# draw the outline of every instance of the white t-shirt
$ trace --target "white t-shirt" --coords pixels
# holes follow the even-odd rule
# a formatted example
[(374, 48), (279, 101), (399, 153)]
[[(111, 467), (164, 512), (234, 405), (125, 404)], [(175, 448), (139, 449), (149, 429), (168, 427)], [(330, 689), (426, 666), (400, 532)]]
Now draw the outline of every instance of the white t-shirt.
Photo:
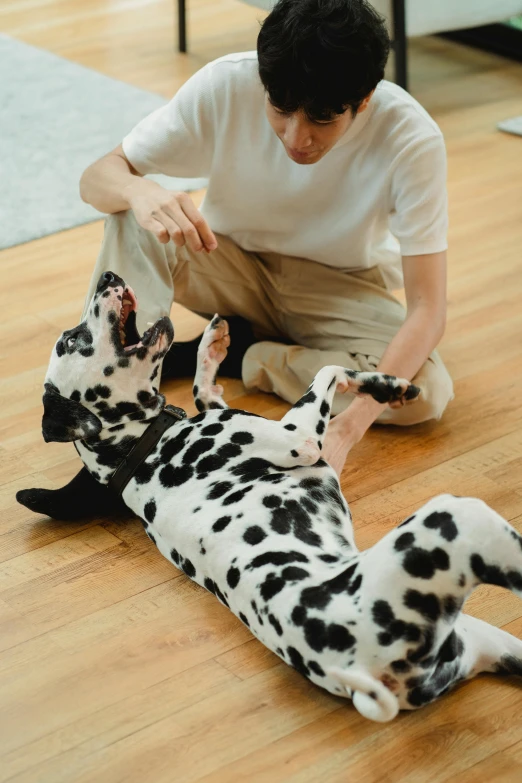
[(140, 174), (157, 173), (182, 177), (209, 177), (209, 187), (200, 210), (213, 230), (229, 236), (245, 250), (264, 252), (271, 251), (308, 259), (345, 270), (358, 270), (380, 265), (389, 288), (402, 286), (400, 256), (440, 252), (447, 248), (446, 152), (441, 131), (420, 104), (399, 87), (383, 80), (378, 86), (366, 111), (362, 112), (332, 149), (315, 164), (301, 165), (292, 161), (267, 120), (255, 51), (228, 55), (206, 65), (187, 81), (169, 103), (142, 120), (122, 141), (125, 155)]

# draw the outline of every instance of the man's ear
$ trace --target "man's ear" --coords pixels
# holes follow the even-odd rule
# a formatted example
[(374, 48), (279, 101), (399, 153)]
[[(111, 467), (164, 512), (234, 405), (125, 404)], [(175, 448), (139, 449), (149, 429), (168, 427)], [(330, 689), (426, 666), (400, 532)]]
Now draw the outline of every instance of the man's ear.
[(92, 413), (80, 403), (66, 398), (59, 394), (55, 386), (50, 383), (46, 383), (43, 398), (44, 412), (42, 422), (42, 431), (45, 442), (55, 441), (60, 442), (69, 442), (98, 435), (102, 428), (102, 424), (99, 418)]

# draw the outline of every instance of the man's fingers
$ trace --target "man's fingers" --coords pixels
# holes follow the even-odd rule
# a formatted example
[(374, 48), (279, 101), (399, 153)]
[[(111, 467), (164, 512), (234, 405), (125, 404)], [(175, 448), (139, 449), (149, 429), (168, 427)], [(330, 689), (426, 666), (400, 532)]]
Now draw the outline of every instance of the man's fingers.
[(180, 196), (180, 205), (185, 215), (196, 230), (202, 242), (204, 249), (211, 251), (216, 249), (218, 245), (216, 237), (188, 194), (183, 194), (184, 198)]
[(170, 235), (168, 229), (160, 222), (157, 219), (151, 218), (149, 225), (144, 226), (154, 234), (162, 244), (167, 244), (170, 240)]

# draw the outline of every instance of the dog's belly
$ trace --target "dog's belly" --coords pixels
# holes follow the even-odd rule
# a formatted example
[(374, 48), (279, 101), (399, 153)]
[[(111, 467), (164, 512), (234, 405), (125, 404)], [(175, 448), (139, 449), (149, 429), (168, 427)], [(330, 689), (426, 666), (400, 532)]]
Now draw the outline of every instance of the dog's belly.
[[(356, 591), (349, 595), (350, 585), (357, 587), (358, 554), (353, 545), (351, 522), (332, 470), (327, 464), (285, 470), (264, 461), (261, 449), (243, 448), (240, 453), (224, 450), (235, 430), (228, 428), (224, 439), (214, 438), (213, 448), (189, 462), (190, 448), (195, 456), (202, 432), (190, 432), (177, 442), (183, 447), (166, 462), (158, 460), (161, 454), (169, 455), (165, 440), (148, 460), (149, 470), (143, 472), (141, 483), (134, 479), (124, 493), (125, 502), (143, 518), (147, 533), (163, 554), (195, 581), (215, 594), (269, 648), (311, 680), (333, 693), (345, 695), (337, 681), (326, 676), (325, 669), (332, 665), (350, 665), (356, 646), (355, 631), (358, 615)], [(212, 466), (212, 454), (235, 454), (216, 470), (198, 470)]]

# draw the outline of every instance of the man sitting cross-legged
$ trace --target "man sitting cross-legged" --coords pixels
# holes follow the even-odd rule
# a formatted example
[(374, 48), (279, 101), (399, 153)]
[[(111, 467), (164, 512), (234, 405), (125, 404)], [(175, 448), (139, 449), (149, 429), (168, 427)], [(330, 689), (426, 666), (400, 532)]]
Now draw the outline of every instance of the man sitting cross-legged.
[[(80, 180), (83, 199), (108, 215), (104, 240), (86, 300), (90, 298), (100, 274), (110, 268), (132, 283), (143, 305), (140, 327), (169, 312), (173, 300), (202, 315), (219, 313), (230, 321), (232, 342), (221, 374), (242, 378), (246, 387), (275, 393), (294, 404), (322, 366), (334, 364), (358, 370), (375, 370), (411, 379), (422, 391), (415, 405), (393, 408), (365, 398), (336, 400), (322, 453), (340, 475), (348, 452), (374, 422), (404, 426), (440, 417), (453, 394), (451, 378), (435, 350), (445, 327), (447, 202), (445, 146), (438, 126), (409, 94), (382, 79), (390, 45), (384, 22), (366, 0), (279, 0), (261, 27), (256, 52), (228, 55), (208, 64), (187, 81), (170, 102), (139, 123), (117, 148), (88, 168)], [(56, 491), (25, 490), (18, 500), (39, 513), (69, 518), (82, 514), (108, 513), (112, 499), (97, 496), (98, 486), (84, 470), (68, 486)], [(154, 172), (183, 177), (209, 177), (209, 186), (200, 212), (187, 194), (169, 191), (142, 176)], [(174, 345), (164, 361), (163, 378), (191, 376), (195, 370), (197, 341)], [(390, 291), (405, 284), (407, 311)]]

